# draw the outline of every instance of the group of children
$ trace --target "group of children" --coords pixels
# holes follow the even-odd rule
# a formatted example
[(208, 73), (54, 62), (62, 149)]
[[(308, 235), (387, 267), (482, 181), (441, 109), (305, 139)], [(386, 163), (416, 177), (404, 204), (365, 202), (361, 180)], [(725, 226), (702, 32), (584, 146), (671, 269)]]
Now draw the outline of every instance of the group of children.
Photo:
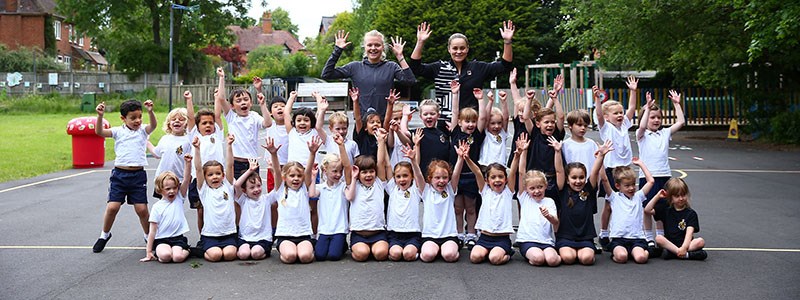
[[(499, 107), (494, 107), (494, 95), (475, 88), (478, 108), (467, 107), (453, 113), (447, 128), (439, 127), (439, 107), (434, 100), (423, 100), (417, 107), (424, 127), (411, 131), (408, 126), (413, 110), (397, 101), (400, 94), (390, 91), (385, 117), (369, 109), (361, 116), (357, 89), (350, 89), (355, 122), (352, 141), (346, 137), (350, 119), (341, 111), (329, 116), (329, 131), (322, 128), (328, 103), (324, 96), (313, 92), (318, 111), (307, 108), (292, 109), (298, 94), (291, 92), (287, 101), (278, 95), (268, 103), (260, 92), (255, 95), (264, 117), (251, 110), (253, 103), (250, 92), (235, 88), (225, 100), (224, 72), (218, 68), (219, 83), (213, 111), (204, 108), (195, 113), (191, 93), (185, 92), (186, 107), (171, 110), (163, 127), (166, 134), (154, 148), (146, 140), (157, 125), (150, 100), (144, 103), (151, 123), (142, 126), (142, 105), (133, 99), (120, 105), (123, 125), (110, 129), (96, 128), (97, 135), (114, 138), (116, 155), (102, 233), (92, 251), (101, 252), (111, 237), (110, 228), (123, 201), (133, 204), (142, 224), (148, 249), (142, 261), (181, 262), (192, 254), (213, 261), (268, 258), (274, 243), (283, 263), (340, 260), (349, 248), (353, 260), (434, 261), (438, 256), (448, 262), (458, 261), (461, 247), (471, 248), (469, 259), (474, 263), (505, 264), (514, 253), (511, 240), (513, 200), (517, 198), (520, 218), (515, 240), (522, 255), (531, 265), (593, 264), (596, 250), (593, 215), (597, 213), (598, 189), (605, 199), (600, 240), (615, 261), (623, 264), (630, 257), (642, 264), (658, 249), (668, 250), (664, 258), (705, 259), (704, 240), (693, 236), (699, 229), (696, 213), (689, 206), (687, 185), (683, 180), (671, 177), (667, 154), (669, 137), (684, 124), (679, 93), (669, 93), (678, 117), (675, 125), (661, 130), (661, 111), (649, 95), (636, 134), (641, 159), (633, 158), (628, 133), (636, 107), (637, 80), (629, 77), (631, 96), (627, 113), (617, 101), (599, 102), (598, 89), (594, 88), (600, 132), (604, 143), (599, 145), (584, 136), (592, 120), (586, 110), (574, 110), (565, 116), (572, 137), (565, 140), (564, 115), (558, 97), (564, 82), (559, 75), (543, 108), (531, 90), (521, 96), (516, 85), (516, 69), (510, 75), (511, 93), (498, 92)], [(161, 159), (156, 173), (154, 197), (160, 198), (147, 213), (145, 148)], [(190, 247), (184, 234), (190, 230), (183, 209), (186, 199), (197, 212), (200, 237), (197, 247)], [(268, 153), (265, 185), (260, 172), (260, 146)], [(514, 136), (508, 135), (509, 113), (507, 97), (513, 98)], [(459, 81), (450, 82), (453, 107), (458, 107)], [(259, 130), (268, 132), (263, 145), (259, 145)], [(639, 189), (631, 164), (639, 166)], [(659, 222), (657, 235), (652, 235), (652, 218)], [(228, 136), (223, 135), (222, 115), (228, 123)], [(99, 125), (106, 106), (97, 106)], [(256, 92), (261, 88), (260, 78), (253, 81)], [(511, 152), (505, 147), (511, 138)]]

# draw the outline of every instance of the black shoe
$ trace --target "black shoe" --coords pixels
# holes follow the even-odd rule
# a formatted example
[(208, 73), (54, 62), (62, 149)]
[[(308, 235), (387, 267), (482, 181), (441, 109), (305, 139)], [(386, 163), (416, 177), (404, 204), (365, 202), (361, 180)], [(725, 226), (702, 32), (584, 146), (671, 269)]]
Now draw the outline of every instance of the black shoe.
[(467, 249), (471, 251), (476, 244), (476, 240), (472, 239), (467, 239), (464, 243)]
[(203, 258), (204, 258), (204, 252), (202, 248), (196, 247), (190, 247), (189, 250), (190, 257)]
[(602, 254), (603, 251), (602, 248), (597, 241), (593, 241), (593, 243), (594, 251), (596, 255), (601, 254)]
[(676, 254), (669, 251), (665, 251), (663, 257), (664, 261), (665, 260), (677, 259), (678, 258)]
[(92, 249), (94, 253), (98, 253), (103, 251), (107, 243), (110, 239), (112, 236), (110, 232), (108, 236), (106, 239), (99, 238), (94, 245)]
[(659, 257), (661, 256), (663, 251), (661, 248), (657, 247), (656, 243), (653, 241), (647, 241), (648, 258), (654, 258)]
[(610, 252), (609, 249), (610, 239), (607, 237), (601, 237), (599, 240), (599, 242), (603, 251)]
[(707, 252), (704, 250), (698, 250), (694, 251), (689, 251), (688, 254), (688, 258), (686, 259), (693, 260), (699, 260), (701, 261), (706, 259), (707, 257)]

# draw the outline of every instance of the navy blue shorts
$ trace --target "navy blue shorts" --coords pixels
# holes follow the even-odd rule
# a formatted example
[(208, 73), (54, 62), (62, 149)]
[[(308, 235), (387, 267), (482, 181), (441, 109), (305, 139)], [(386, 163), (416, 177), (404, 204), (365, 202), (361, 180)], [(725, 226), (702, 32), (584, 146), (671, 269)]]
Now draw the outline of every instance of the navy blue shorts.
[(423, 237), (422, 240), (423, 244), (429, 241), (434, 243), (441, 247), (444, 243), (448, 241), (452, 241), (459, 245), (460, 241), (457, 236), (452, 236), (454, 237), (433, 238), (429, 237)]
[(188, 250), (189, 248), (188, 240), (185, 236), (181, 235), (178, 236), (165, 238), (157, 239), (154, 240), (153, 247), (154, 251), (160, 244), (166, 244), (172, 247), (178, 246), (184, 249), (184, 250)]
[(222, 236), (217, 237), (201, 235), (201, 239), (202, 245), (204, 251), (208, 251), (209, 249), (214, 247), (218, 247), (222, 249), (228, 246), (232, 246), (237, 247), (237, 240), (238, 238), (236, 233), (228, 235)]
[(126, 170), (118, 168), (114, 168), (111, 173), (108, 198), (108, 202), (126, 202), (127, 198), (127, 204), (147, 204), (147, 175), (145, 169), (137, 170)]
[[(615, 183), (613, 175), (613, 169), (615, 168), (605, 168), (605, 170), (606, 176), (613, 191), (613, 192), (617, 192), (618, 190), (615, 185)], [(603, 184), (599, 184), (598, 191), (602, 197), (606, 198), (606, 195), (612, 193), (609, 191), (605, 191), (604, 185)]]
[(558, 249), (566, 247), (572, 248), (576, 250), (579, 250), (583, 248), (590, 248), (594, 251), (594, 244), (592, 240), (580, 240), (580, 241), (563, 238), (557, 238), (556, 239), (555, 248)]
[(411, 245), (415, 246), (418, 250), (421, 249), (422, 240), (421, 236), (421, 232), (402, 232), (388, 231), (387, 234), (388, 242), (390, 248), (396, 245), (404, 247)]
[(352, 249), (352, 246), (359, 242), (364, 243), (371, 247), (375, 243), (381, 241), (387, 241), (387, 235), (386, 231), (381, 231), (369, 236), (364, 236), (354, 232), (351, 232), (350, 237), (350, 246)]
[(542, 250), (549, 248), (556, 248), (552, 245), (535, 242), (518, 242), (521, 255), (525, 256), (528, 250), (532, 248), (538, 248)]
[(295, 246), (299, 244), (304, 241), (308, 241), (311, 242), (313, 248), (316, 244), (316, 239), (311, 238), (311, 236), (303, 236), (299, 237), (291, 236), (275, 236), (274, 239), (274, 245), (276, 246), (276, 250), (280, 253), (280, 247), (281, 243), (286, 242), (290, 242), (294, 244)]
[(461, 173), (459, 178), (457, 195), (464, 195), (468, 197), (475, 198), (480, 196), (477, 185), (477, 180), (476, 182), (475, 174), (470, 172), (471, 173)]
[[(249, 169), (249, 161), (244, 161), (234, 160), (234, 178), (237, 179)], [(260, 172), (260, 168), (256, 170), (257, 173)]]
[(625, 248), (629, 254), (632, 253), (633, 248), (638, 247), (644, 250), (648, 249), (646, 239), (638, 239), (616, 238), (612, 238), (609, 244), (608, 248), (613, 251), (615, 247), (620, 246)]
[(190, 208), (194, 209), (198, 209), (198, 208), (202, 209), (202, 205), (197, 188), (197, 182), (195, 178), (193, 178), (189, 185), (187, 193), (190, 205)]
[(240, 247), (245, 244), (248, 244), (251, 248), (257, 245), (262, 247), (266, 252), (267, 253), (267, 257), (269, 257), (272, 246), (272, 242), (267, 240), (261, 240), (253, 242), (249, 241), (246, 241), (242, 239), (237, 237), (237, 248)]
[(499, 247), (503, 249), (507, 255), (513, 255), (514, 251), (512, 247), (510, 236), (490, 236), (485, 234), (481, 234), (478, 239), (476, 246), (481, 246), (485, 248), (490, 251), (495, 247)]

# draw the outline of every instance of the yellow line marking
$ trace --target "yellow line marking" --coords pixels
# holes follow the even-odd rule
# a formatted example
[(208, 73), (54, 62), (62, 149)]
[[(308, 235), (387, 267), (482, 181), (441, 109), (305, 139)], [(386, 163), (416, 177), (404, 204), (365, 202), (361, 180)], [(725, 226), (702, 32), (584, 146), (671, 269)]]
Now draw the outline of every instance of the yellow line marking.
[(18, 186), (1, 190), (0, 189), (0, 193), (2, 193), (19, 189), (37, 185), (54, 181), (66, 179), (96, 172), (99, 170), (89, 170), (91, 171), (87, 171), (75, 174), (59, 177), (49, 179), (37, 182), (35, 182)]
[[(16, 246), (10, 245), (12, 246), (0, 246), (0, 249), (92, 249), (92, 246), (34, 246), (28, 245)], [(104, 249), (121, 250), (144, 250), (147, 248), (143, 247), (119, 246), (109, 246)]]
[[(2, 193), (19, 189), (37, 185), (54, 181), (66, 179), (70, 178), (84, 175), (97, 172), (106, 172), (112, 169), (105, 169), (103, 170), (91, 170), (75, 174), (58, 177), (45, 180), (22, 185), (5, 189), (0, 191)], [(157, 169), (145, 169), (145, 171), (154, 171)]]
[(763, 252), (791, 252), (800, 253), (800, 249), (792, 249), (770, 248), (704, 248), (704, 250), (713, 251), (740, 251)]
[(673, 169), (673, 171), (680, 173), (682, 175), (678, 178), (682, 179), (687, 177), (688, 175), (687, 173), (681, 170), (677, 169)]
[(791, 174), (800, 174), (800, 170), (754, 170), (732, 169), (683, 169), (683, 171), (688, 172), (716, 172), (739, 173), (770, 173)]

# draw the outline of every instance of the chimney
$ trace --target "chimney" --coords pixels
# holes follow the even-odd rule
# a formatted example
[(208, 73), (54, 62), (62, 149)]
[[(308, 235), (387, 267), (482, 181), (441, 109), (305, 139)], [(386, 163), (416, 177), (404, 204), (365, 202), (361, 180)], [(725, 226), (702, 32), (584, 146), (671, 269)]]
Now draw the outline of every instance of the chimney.
[(261, 21), (262, 25), (262, 33), (267, 34), (272, 34), (273, 30), (272, 26), (271, 11), (268, 11), (263, 14)]
[(18, 1), (16, 0), (6, 0), (5, 11), (10, 13), (17, 12), (18, 8)]

